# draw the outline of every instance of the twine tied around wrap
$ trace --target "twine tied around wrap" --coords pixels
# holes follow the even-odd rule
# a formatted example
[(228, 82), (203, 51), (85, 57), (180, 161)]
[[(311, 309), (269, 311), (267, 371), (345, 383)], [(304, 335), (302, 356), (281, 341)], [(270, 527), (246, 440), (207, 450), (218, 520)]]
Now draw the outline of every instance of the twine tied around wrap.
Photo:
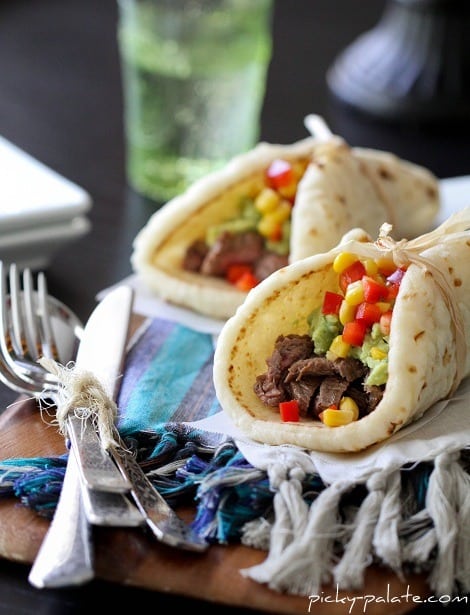
[(117, 416), (117, 406), (107, 393), (100, 381), (90, 372), (85, 370), (77, 370), (75, 366), (65, 367), (53, 360), (42, 356), (38, 361), (46, 370), (55, 376), (60, 384), (56, 414), (56, 421), (59, 427), (59, 431), (63, 436), (67, 437), (66, 419), (70, 413), (82, 420), (90, 419), (95, 427), (105, 450), (119, 445), (114, 436), (116, 430), (115, 425), (115, 420)]
[[(437, 228), (430, 232), (411, 240), (404, 239), (397, 241), (388, 235), (393, 228), (391, 224), (385, 223), (381, 226), (378, 239), (372, 243), (366, 243), (352, 239), (350, 243), (354, 245), (353, 251), (363, 256), (372, 257), (377, 256), (377, 249), (383, 257), (385, 252), (393, 261), (397, 267), (405, 268), (412, 264), (419, 266), (425, 271), (429, 271), (438, 287), (450, 314), (456, 349), (456, 371), (453, 384), (448, 394), (448, 398), (455, 392), (464, 376), (467, 353), (464, 320), (456, 296), (454, 287), (450, 284), (446, 276), (439, 266), (429, 258), (422, 255), (423, 251), (439, 244), (445, 236), (457, 241), (461, 240), (469, 241), (470, 217), (470, 207), (451, 216)], [(342, 249), (346, 249), (343, 243)]]

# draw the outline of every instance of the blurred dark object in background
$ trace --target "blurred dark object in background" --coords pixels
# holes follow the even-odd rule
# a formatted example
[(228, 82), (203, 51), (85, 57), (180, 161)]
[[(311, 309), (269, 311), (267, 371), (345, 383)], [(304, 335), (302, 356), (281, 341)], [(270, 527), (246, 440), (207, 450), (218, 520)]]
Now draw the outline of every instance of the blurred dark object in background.
[(327, 80), (330, 91), (340, 101), (360, 111), (382, 119), (407, 122), (438, 123), (457, 123), (470, 118), (470, 0), (387, 0), (382, 17), (375, 27), (361, 35), (339, 55), (328, 71)]

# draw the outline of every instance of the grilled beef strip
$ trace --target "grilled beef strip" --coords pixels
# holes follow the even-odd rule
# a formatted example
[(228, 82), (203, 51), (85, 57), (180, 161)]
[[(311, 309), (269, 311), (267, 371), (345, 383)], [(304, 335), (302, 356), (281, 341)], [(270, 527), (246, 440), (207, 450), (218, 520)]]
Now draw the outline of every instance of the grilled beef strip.
[(310, 336), (289, 335), (285, 336), (280, 335), (276, 340), (274, 350), (271, 356), (266, 361), (268, 368), (267, 372), (257, 377), (254, 387), (255, 392), (258, 396), (266, 405), (276, 407), (280, 402), (285, 401), (291, 398), (291, 393), (285, 382), (288, 370), (291, 364), (310, 356), (314, 350), (314, 344)]
[(188, 271), (199, 272), (201, 268), (203, 262), (209, 250), (209, 248), (206, 243), (202, 240), (197, 240), (190, 245), (186, 252), (185, 257), (183, 261), (183, 269)]
[(224, 276), (231, 264), (251, 264), (257, 261), (262, 255), (264, 248), (264, 241), (262, 237), (254, 231), (239, 233), (233, 233), (226, 231), (221, 234), (210, 248), (202, 263), (200, 271), (203, 275)]
[(288, 256), (275, 253), (266, 249), (263, 236), (254, 231), (249, 231), (233, 233), (225, 230), (210, 247), (202, 240), (196, 240), (187, 249), (182, 265), (185, 270), (199, 273), (210, 276), (224, 277), (232, 264), (246, 264), (252, 266), (256, 280), (261, 281), (275, 271), (288, 264)]
[(324, 409), (333, 405), (339, 406), (339, 402), (344, 395), (351, 396), (358, 405), (361, 417), (371, 412), (382, 398), (384, 387), (363, 385), (370, 370), (360, 360), (349, 357), (332, 361), (321, 355), (315, 355), (314, 343), (310, 336), (293, 334), (285, 336), (278, 336), (273, 353), (266, 361), (268, 368), (266, 372), (255, 379), (254, 391), (267, 406), (277, 407), (280, 402), (295, 398), (299, 403), (300, 416), (318, 416)]
[(254, 274), (257, 280), (261, 281), (268, 277), (271, 274), (288, 264), (288, 256), (266, 251), (254, 265)]

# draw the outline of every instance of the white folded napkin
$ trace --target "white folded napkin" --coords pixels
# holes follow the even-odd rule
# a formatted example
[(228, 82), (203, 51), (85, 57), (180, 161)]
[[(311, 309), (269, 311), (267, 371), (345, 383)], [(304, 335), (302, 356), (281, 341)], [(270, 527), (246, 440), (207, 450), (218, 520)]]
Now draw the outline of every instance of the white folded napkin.
[[(340, 454), (306, 451), (290, 445), (276, 446), (258, 444), (244, 437), (223, 412), (191, 425), (207, 430), (226, 433), (234, 437), (240, 451), (253, 466), (267, 471), (274, 494), (275, 519), (271, 525), (259, 520), (247, 524), (243, 540), (248, 545), (269, 549), (267, 559), (257, 566), (244, 570), (243, 574), (276, 590), (307, 596), (318, 593), (323, 582), (334, 582), (341, 589), (362, 588), (364, 581), (364, 572), (374, 558), (388, 566), (402, 577), (407, 566), (420, 569), (433, 560), (429, 583), (436, 595), (451, 595), (459, 591), (470, 592), (470, 479), (460, 453), (470, 445), (470, 381), (465, 380), (452, 400), (437, 403), (418, 421), (397, 433), (386, 442), (359, 453)], [(428, 482), (424, 508), (410, 515), (405, 511), (400, 473), (425, 461), (433, 465)], [(369, 491), (358, 509), (351, 511), (351, 518), (341, 519), (338, 515), (340, 499), (362, 484)], [(318, 473), (325, 486), (309, 507), (305, 504), (300, 483), (306, 474)], [(339, 556), (335, 549), (342, 543), (343, 553)]]

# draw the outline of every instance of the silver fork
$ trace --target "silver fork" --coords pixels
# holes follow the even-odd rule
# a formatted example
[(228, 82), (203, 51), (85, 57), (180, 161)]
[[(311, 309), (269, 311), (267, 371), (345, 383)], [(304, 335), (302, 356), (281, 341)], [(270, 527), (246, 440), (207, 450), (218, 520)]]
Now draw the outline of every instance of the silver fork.
[[(3, 312), (7, 317), (0, 332), (3, 341), (2, 356), (10, 371), (34, 388), (43, 385), (42, 398), (49, 392), (58, 394), (58, 380), (36, 362), (40, 355), (60, 362), (58, 347), (51, 324), (48, 304), (49, 300), (45, 275), (41, 272), (38, 276), (38, 288), (37, 293), (33, 290), (32, 274), (28, 268), (23, 272), (23, 291), (21, 289), (17, 268), (14, 264), (10, 268), (10, 310), (4, 305)], [(75, 450), (79, 457), (79, 468), (84, 482), (92, 489), (125, 493), (129, 492), (130, 484), (124, 480), (110, 459), (108, 454), (101, 450), (100, 442), (94, 429), (85, 433), (72, 430), (75, 425), (81, 426), (81, 422), (70, 421), (70, 437), (76, 436), (78, 432), (81, 437), (74, 437)], [(4, 284), (0, 293), (2, 298), (8, 301)]]
[[(130, 506), (130, 502), (125, 497), (125, 503), (128, 509), (120, 512), (117, 499), (118, 494), (106, 494), (96, 490), (83, 489), (82, 499), (88, 514), (89, 521), (95, 524), (129, 526), (146, 523), (156, 538), (160, 541), (178, 548), (199, 552), (207, 549), (208, 543), (194, 532), (189, 525), (183, 522), (169, 506), (150, 482), (132, 456), (113, 446), (109, 451), (116, 464), (115, 468), (131, 485), (129, 495), (136, 506)], [(3, 335), (0, 329), (0, 370), (2, 357), (10, 370), (10, 376), (20, 380), (20, 384), (33, 394), (43, 386), (54, 396), (58, 383), (38, 364), (34, 364), (34, 374), (29, 363), (25, 366), (25, 354), (17, 354), (12, 350), (8, 351), (4, 341), (10, 333), (9, 329), (4, 327)], [(107, 495), (110, 509), (102, 512), (103, 522), (90, 517), (90, 498), (98, 499), (100, 504)], [(45, 345), (51, 352), (57, 345), (50, 333), (51, 328), (46, 322), (37, 327), (39, 331), (49, 331)], [(0, 291), (0, 304), (4, 316), (9, 313), (5, 304), (5, 282)], [(45, 277), (38, 286), (38, 292), (44, 295), (46, 299), (41, 301), (47, 303), (47, 291)], [(14, 280), (17, 273), (15, 269), (10, 272), (12, 289), (20, 287), (19, 283)], [(110, 523), (109, 516), (112, 512), (117, 518), (116, 523)], [(23, 288), (31, 288), (32, 284), (25, 280)], [(11, 321), (22, 319), (20, 315), (11, 317)], [(72, 438), (72, 451), (76, 451), (75, 440)], [(24, 335), (16, 345), (21, 349)], [(12, 299), (12, 304), (22, 304), (19, 300)], [(53, 520), (48, 536), (56, 525)], [(41, 565), (42, 571), (48, 564), (44, 561)], [(51, 549), (53, 557), (55, 546), (53, 543)], [(36, 585), (39, 577), (34, 577)], [(96, 438), (93, 428), (85, 432), (92, 431)], [(72, 460), (75, 455), (68, 455)], [(34, 333), (29, 336), (34, 339)], [(76, 469), (74, 464), (74, 474), (76, 474)], [(53, 586), (49, 580), (48, 586)], [(56, 587), (59, 581), (54, 581)], [(28, 271), (24, 275), (30, 275)]]
[[(93, 566), (89, 522), (100, 525), (136, 526), (145, 521), (139, 511), (121, 494), (89, 490), (80, 480), (75, 455), (70, 453), (62, 491), (55, 514), (30, 576), (30, 582), (39, 587), (81, 583), (93, 577)], [(64, 350), (56, 340), (54, 330), (51, 323), (50, 304), (53, 299), (48, 294), (45, 276), (41, 272), (38, 276), (38, 290), (34, 291), (31, 271), (27, 268), (23, 274), (23, 291), (20, 284), (18, 271), (15, 265), (10, 266), (9, 278), (10, 290), (9, 296), (4, 266), (0, 261), (0, 376), (5, 383), (15, 390), (28, 393), (37, 398), (48, 397), (58, 404), (59, 385), (56, 379), (47, 373), (36, 361), (41, 355), (57, 360), (66, 358)], [(44, 581), (44, 564), (41, 560), (41, 552), (45, 552), (50, 560), (51, 549), (58, 561), (46, 563), (52, 575)], [(36, 563), (41, 570), (41, 575), (35, 575)], [(75, 327), (80, 322), (76, 318)]]
[[(0, 377), (6, 385), (19, 392), (31, 393), (35, 397), (39, 392), (45, 397), (49, 396), (54, 397), (57, 392), (56, 381), (51, 377), (42, 377), (43, 371), (36, 362), (40, 354), (56, 360), (64, 360), (67, 349), (62, 349), (59, 357), (59, 350), (53, 336), (49, 303), (46, 299), (47, 293), (44, 275), (38, 276), (38, 290), (36, 298), (39, 306), (35, 306), (31, 270), (24, 271), (24, 302), (21, 295), (18, 271), (16, 265), (10, 265), (10, 282), (11, 294), (9, 294), (3, 262), (0, 262), (0, 309), (1, 313), (0, 324)], [(71, 326), (81, 329), (81, 322), (70, 312)], [(72, 359), (77, 348), (68, 349), (67, 359)], [(36, 318), (40, 314), (40, 322)], [(28, 324), (24, 326), (25, 318)]]
[[(10, 295), (7, 294), (7, 286), (2, 264), (0, 262), (0, 307), (3, 317), (0, 322), (0, 359), (4, 364), (3, 373), (20, 388), (39, 398), (51, 397), (56, 404), (60, 402), (58, 398), (59, 383), (56, 377), (45, 370), (37, 361), (42, 356), (64, 363), (73, 358), (76, 353), (61, 347), (61, 340), (57, 339), (52, 324), (50, 310), (51, 298), (48, 293), (46, 279), (42, 272), (38, 274), (38, 288), (35, 292), (31, 271), (24, 269), (22, 290), (16, 265), (11, 265), (9, 273)], [(83, 433), (77, 429), (69, 433), (73, 437), (74, 451), (78, 452), (80, 473), (86, 486), (94, 492), (104, 491), (108, 492), (127, 493), (131, 486), (129, 481), (124, 479), (106, 452), (102, 450), (101, 444), (95, 430), (87, 430)], [(99, 518), (91, 520), (99, 524), (114, 525), (107, 515), (100, 523)], [(73, 315), (72, 326), (77, 327), (78, 318)], [(115, 525), (124, 519), (117, 518)], [(133, 515), (132, 520), (138, 520), (137, 516)]]

